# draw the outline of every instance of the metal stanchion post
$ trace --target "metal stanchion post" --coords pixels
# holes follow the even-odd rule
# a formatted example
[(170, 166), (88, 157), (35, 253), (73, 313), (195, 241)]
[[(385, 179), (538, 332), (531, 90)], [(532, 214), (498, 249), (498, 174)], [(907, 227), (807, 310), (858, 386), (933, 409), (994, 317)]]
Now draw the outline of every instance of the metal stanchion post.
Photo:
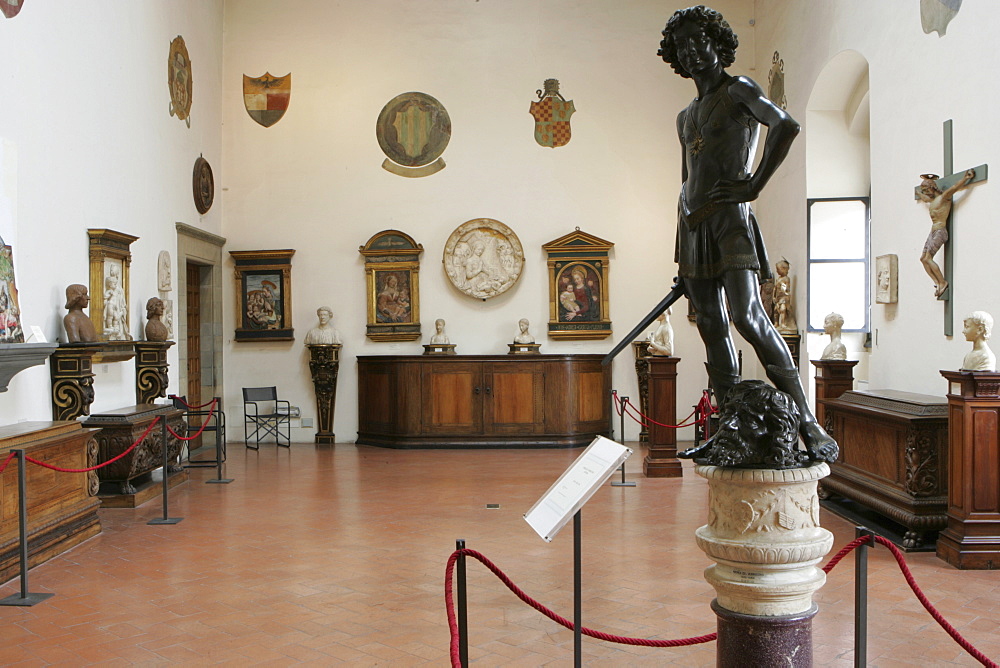
[(0, 600), (0, 605), (29, 607), (53, 596), (53, 593), (28, 593), (28, 547), (27, 524), (26, 473), (25, 451), (21, 449), (13, 451), (17, 454), (18, 466), (19, 533), (20, 587), (20, 594), (12, 595)]
[(217, 473), (216, 479), (207, 480), (206, 483), (223, 484), (230, 484), (234, 479), (223, 479), (222, 433), (222, 424), (219, 417), (221, 401), (219, 397), (215, 397), (215, 406), (213, 414), (216, 422), (215, 429), (215, 443), (216, 451)]
[(168, 517), (168, 497), (169, 481), (168, 442), (167, 438), (168, 434), (167, 425), (165, 416), (158, 417), (161, 421), (161, 446), (163, 455), (162, 472), (162, 496), (163, 514), (162, 518), (155, 518), (147, 522), (148, 525), (171, 524), (176, 524), (182, 521), (183, 518), (172, 518)]
[(867, 595), (868, 553), (869, 545), (874, 546), (873, 537), (874, 533), (864, 527), (856, 526), (856, 538), (864, 536), (869, 537), (869, 542), (859, 545), (855, 551), (855, 638), (854, 663), (856, 667), (862, 668), (866, 665), (867, 651)]
[[(459, 654), (461, 666), (467, 668), (469, 664), (468, 649), (467, 593), (466, 576), (466, 558), (463, 554), (457, 558), (457, 591), (458, 595), (457, 610), (457, 618), (459, 638)], [(457, 539), (456, 544), (456, 550), (465, 550), (465, 543), (464, 539)]]
[[(622, 397), (617, 402), (620, 415), (620, 429), (621, 437), (619, 442), (623, 445), (625, 444), (625, 406), (628, 401), (629, 397)], [(636, 482), (627, 482), (625, 478), (626, 474), (625, 467), (625, 462), (623, 461), (619, 468), (621, 472), (621, 481), (611, 481), (611, 486), (628, 487), (636, 487)]]
[(581, 518), (582, 510), (578, 510), (574, 516), (574, 667), (582, 668), (582, 578), (581, 574), (582, 568), (582, 522)]

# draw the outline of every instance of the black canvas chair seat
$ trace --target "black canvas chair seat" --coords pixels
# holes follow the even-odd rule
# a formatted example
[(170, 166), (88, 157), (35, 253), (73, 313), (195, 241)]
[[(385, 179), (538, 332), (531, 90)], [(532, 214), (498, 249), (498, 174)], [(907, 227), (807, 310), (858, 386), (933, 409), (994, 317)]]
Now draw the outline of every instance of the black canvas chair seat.
[(265, 387), (243, 388), (245, 422), (244, 427), (246, 447), (257, 450), (262, 439), (274, 435), (277, 446), (290, 447), (290, 401), (278, 399), (276, 387)]

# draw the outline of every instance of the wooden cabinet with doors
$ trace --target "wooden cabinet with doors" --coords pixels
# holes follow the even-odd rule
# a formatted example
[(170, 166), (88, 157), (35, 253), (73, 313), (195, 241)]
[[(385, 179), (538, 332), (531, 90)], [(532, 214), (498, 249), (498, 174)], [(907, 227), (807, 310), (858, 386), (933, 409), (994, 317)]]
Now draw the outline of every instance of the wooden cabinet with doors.
[(602, 367), (600, 355), (538, 355), (530, 359), (486, 355), (443, 357), (421, 356), (359, 356), (359, 444), (404, 448), (524, 447), (575, 447), (589, 443), (598, 434), (607, 434), (610, 416), (610, 367)]

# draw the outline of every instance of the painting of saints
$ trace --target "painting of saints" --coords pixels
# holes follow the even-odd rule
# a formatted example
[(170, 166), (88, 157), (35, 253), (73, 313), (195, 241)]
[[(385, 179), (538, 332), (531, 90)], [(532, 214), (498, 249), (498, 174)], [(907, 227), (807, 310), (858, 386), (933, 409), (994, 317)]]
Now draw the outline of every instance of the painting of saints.
[(559, 279), (559, 322), (594, 322), (600, 320), (600, 291), (599, 280), (592, 268), (582, 264), (577, 264), (565, 269)]
[(376, 317), (378, 323), (401, 323), (410, 322), (411, 316), (410, 297), (407, 271), (389, 271), (387, 272), (376, 272), (377, 291), (376, 304)]

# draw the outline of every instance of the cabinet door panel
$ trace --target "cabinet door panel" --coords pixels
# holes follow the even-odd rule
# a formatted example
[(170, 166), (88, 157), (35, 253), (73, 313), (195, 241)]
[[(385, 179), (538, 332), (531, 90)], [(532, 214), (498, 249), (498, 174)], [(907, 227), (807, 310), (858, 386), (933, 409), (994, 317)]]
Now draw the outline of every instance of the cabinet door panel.
[(484, 425), (487, 433), (504, 434), (523, 434), (544, 433), (545, 428), (544, 395), (545, 378), (543, 365), (536, 363), (526, 362), (516, 364), (488, 365), (484, 377), (485, 386), (484, 409)]
[(478, 363), (439, 363), (427, 365), (423, 370), (422, 384), (424, 395), (424, 414), (423, 434), (468, 434), (480, 432), (482, 428), (482, 365)]

